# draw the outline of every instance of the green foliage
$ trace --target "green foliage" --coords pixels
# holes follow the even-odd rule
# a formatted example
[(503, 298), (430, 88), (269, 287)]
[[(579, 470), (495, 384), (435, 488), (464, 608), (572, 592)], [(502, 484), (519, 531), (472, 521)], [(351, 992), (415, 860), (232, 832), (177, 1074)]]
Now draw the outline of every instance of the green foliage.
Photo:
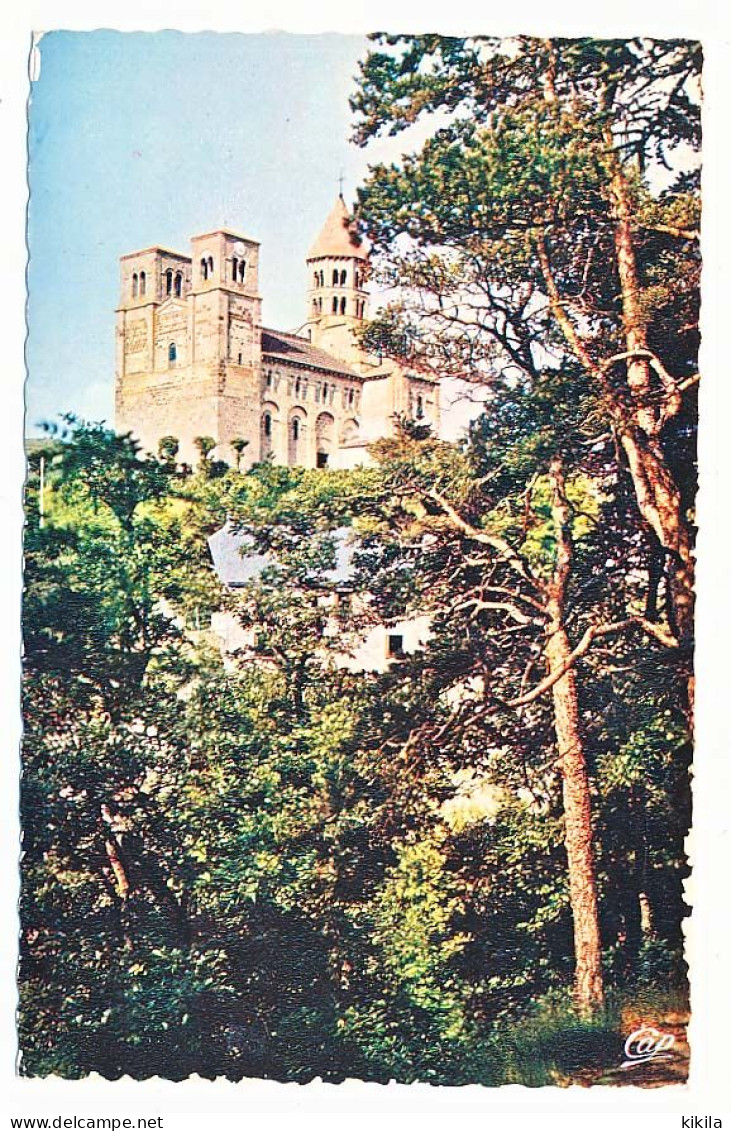
[(397, 849), (398, 864), (386, 873), (382, 889), (372, 911), (374, 923), (373, 940), (380, 947), (386, 967), (393, 969), (408, 998), (417, 1006), (433, 1014), (445, 1038), (458, 1037), (465, 1021), (461, 1015), (457, 979), (449, 974), (449, 960), (463, 949), (470, 937), (450, 930), (455, 916), (462, 908), (456, 882), (446, 869), (447, 858), (436, 843), (421, 840), (417, 843), (407, 842)]
[(581, 1015), (555, 995), (549, 995), (521, 1020), (496, 1027), (493, 1039), (502, 1056), (503, 1083), (522, 1083), (532, 1087), (567, 1083), (579, 1075), (602, 1069), (614, 1068), (621, 1063), (625, 1038), (619, 1009), (610, 1006), (590, 1018)]
[[(332, 663), (338, 644), (322, 637), (321, 589), (306, 584), (333, 564), (328, 529), (351, 520), (361, 532), (360, 570), (387, 616), (442, 591), (446, 530), (428, 553), (410, 554), (435, 518), (409, 503), (435, 483), (474, 507), (474, 481), (501, 449), (494, 422), (495, 450), (474, 443), (464, 452), (441, 442), (408, 436), (381, 447), (382, 467), (332, 474), (259, 466), (248, 474), (196, 481), (111, 459), (101, 434), (96, 462), (110, 461), (111, 503), (101, 474), (91, 490), (72, 450), (54, 466), (45, 526), (29, 525), (24, 806), (22, 1017), (23, 1071), (74, 1076), (95, 1070), (107, 1076), (268, 1075), (284, 1079), (345, 1078), (538, 1083), (561, 1078), (576, 1066), (595, 1060), (604, 1038), (577, 1021), (511, 1021), (550, 988), (565, 996), (571, 972), (570, 928), (557, 794), (541, 709), (532, 721), (488, 716), (450, 738), (450, 727), (470, 717), (466, 702), (455, 717), (444, 693), (500, 655), (494, 629), (471, 624), (466, 648), (461, 614), (436, 613), (438, 630), (422, 660), (378, 675), (354, 675)], [(671, 750), (683, 737), (676, 721), (650, 714), (648, 724), (597, 758), (606, 908), (613, 908), (622, 882), (613, 880), (614, 855), (640, 779), (659, 895), (678, 849), (667, 827), (682, 778)], [(197, 626), (217, 603), (203, 542), (222, 514), (236, 514), (280, 563), (232, 605), (243, 622), (259, 628), (259, 662), (228, 668)], [(640, 986), (678, 966), (675, 926), (658, 921), (664, 935), (642, 943), (630, 972)], [(62, 616), (73, 591), (86, 601), (87, 619)], [(403, 552), (411, 562), (405, 587), (391, 578)], [(109, 845), (124, 868), (130, 891), (121, 890)], [(137, 582), (136, 561), (146, 562), (145, 585)], [(423, 737), (409, 754), (408, 739), (417, 727)], [(343, 631), (359, 630), (344, 609)], [(627, 983), (626, 964), (615, 962), (618, 978)], [(587, 509), (580, 482), (574, 505)], [(111, 504), (124, 497), (123, 521)]]
[(216, 442), (214, 438), (205, 434), (204, 436), (198, 436), (194, 438), (194, 443), (199, 452), (202, 463), (207, 460), (210, 453), (216, 446)]
[(161, 437), (158, 443), (158, 454), (160, 459), (166, 463), (174, 464), (177, 455), (179, 450), (179, 443), (176, 437), (170, 435)]

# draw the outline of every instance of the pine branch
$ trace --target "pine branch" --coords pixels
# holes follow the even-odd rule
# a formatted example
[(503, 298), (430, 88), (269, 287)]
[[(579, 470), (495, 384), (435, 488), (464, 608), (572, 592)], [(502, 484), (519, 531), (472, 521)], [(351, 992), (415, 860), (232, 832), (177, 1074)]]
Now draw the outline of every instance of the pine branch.
[(433, 489), (428, 492), (428, 496), (438, 504), (453, 526), (473, 541), (490, 547), (520, 576), (541, 592), (543, 586), (531, 573), (530, 569), (521, 557), (507, 542), (500, 538), (474, 526), (462, 517), (440, 493)]

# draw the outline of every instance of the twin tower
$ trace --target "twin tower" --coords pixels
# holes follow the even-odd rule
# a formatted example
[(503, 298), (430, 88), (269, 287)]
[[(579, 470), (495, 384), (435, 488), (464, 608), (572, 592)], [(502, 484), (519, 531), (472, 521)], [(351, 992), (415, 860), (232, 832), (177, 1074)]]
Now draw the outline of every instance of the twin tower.
[(367, 354), (358, 343), (357, 330), (367, 315), (368, 252), (354, 237), (345, 202), (340, 195), (308, 255), (307, 321), (296, 334), (263, 327), (259, 286), (259, 242), (225, 228), (193, 237), (190, 256), (156, 246), (121, 257), (121, 296), (117, 314), (116, 349), (116, 429), (134, 434), (145, 449), (156, 453), (161, 438), (173, 435), (179, 443), (179, 460), (192, 464), (199, 458), (196, 438), (210, 436), (216, 443), (212, 456), (245, 468), (265, 458), (289, 466), (348, 468), (367, 461), (367, 446), (376, 439), (394, 434), (397, 418), (422, 419), (439, 426), (439, 388), (433, 380)]

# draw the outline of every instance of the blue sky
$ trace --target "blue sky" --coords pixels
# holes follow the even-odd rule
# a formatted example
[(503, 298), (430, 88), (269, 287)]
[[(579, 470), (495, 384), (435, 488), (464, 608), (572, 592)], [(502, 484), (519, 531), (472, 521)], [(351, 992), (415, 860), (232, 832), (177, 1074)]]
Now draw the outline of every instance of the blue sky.
[(53, 32), (40, 40), (41, 74), (33, 86), (30, 109), (29, 306), (27, 430), (35, 435), (39, 423), (68, 410), (90, 419), (113, 420), (114, 352), (114, 311), (118, 296), (118, 256), (157, 243), (187, 251), (189, 236), (226, 224), (262, 241), (261, 286), (265, 324), (285, 329), (300, 326), (305, 310), (305, 255), (335, 199), (341, 169), (350, 198), (370, 162), (393, 151), (394, 142), (360, 151), (349, 142), (351, 115), (347, 100), (366, 41), (357, 36), (324, 36), (155, 33)]

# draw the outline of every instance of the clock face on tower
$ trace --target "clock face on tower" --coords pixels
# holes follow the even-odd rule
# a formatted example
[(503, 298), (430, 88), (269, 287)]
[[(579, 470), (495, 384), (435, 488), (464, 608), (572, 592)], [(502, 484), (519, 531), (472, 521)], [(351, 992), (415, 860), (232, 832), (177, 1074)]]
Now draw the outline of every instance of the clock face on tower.
[(235, 255), (240, 257), (246, 255), (246, 247), (242, 242), (238, 242), (233, 245), (233, 252)]

